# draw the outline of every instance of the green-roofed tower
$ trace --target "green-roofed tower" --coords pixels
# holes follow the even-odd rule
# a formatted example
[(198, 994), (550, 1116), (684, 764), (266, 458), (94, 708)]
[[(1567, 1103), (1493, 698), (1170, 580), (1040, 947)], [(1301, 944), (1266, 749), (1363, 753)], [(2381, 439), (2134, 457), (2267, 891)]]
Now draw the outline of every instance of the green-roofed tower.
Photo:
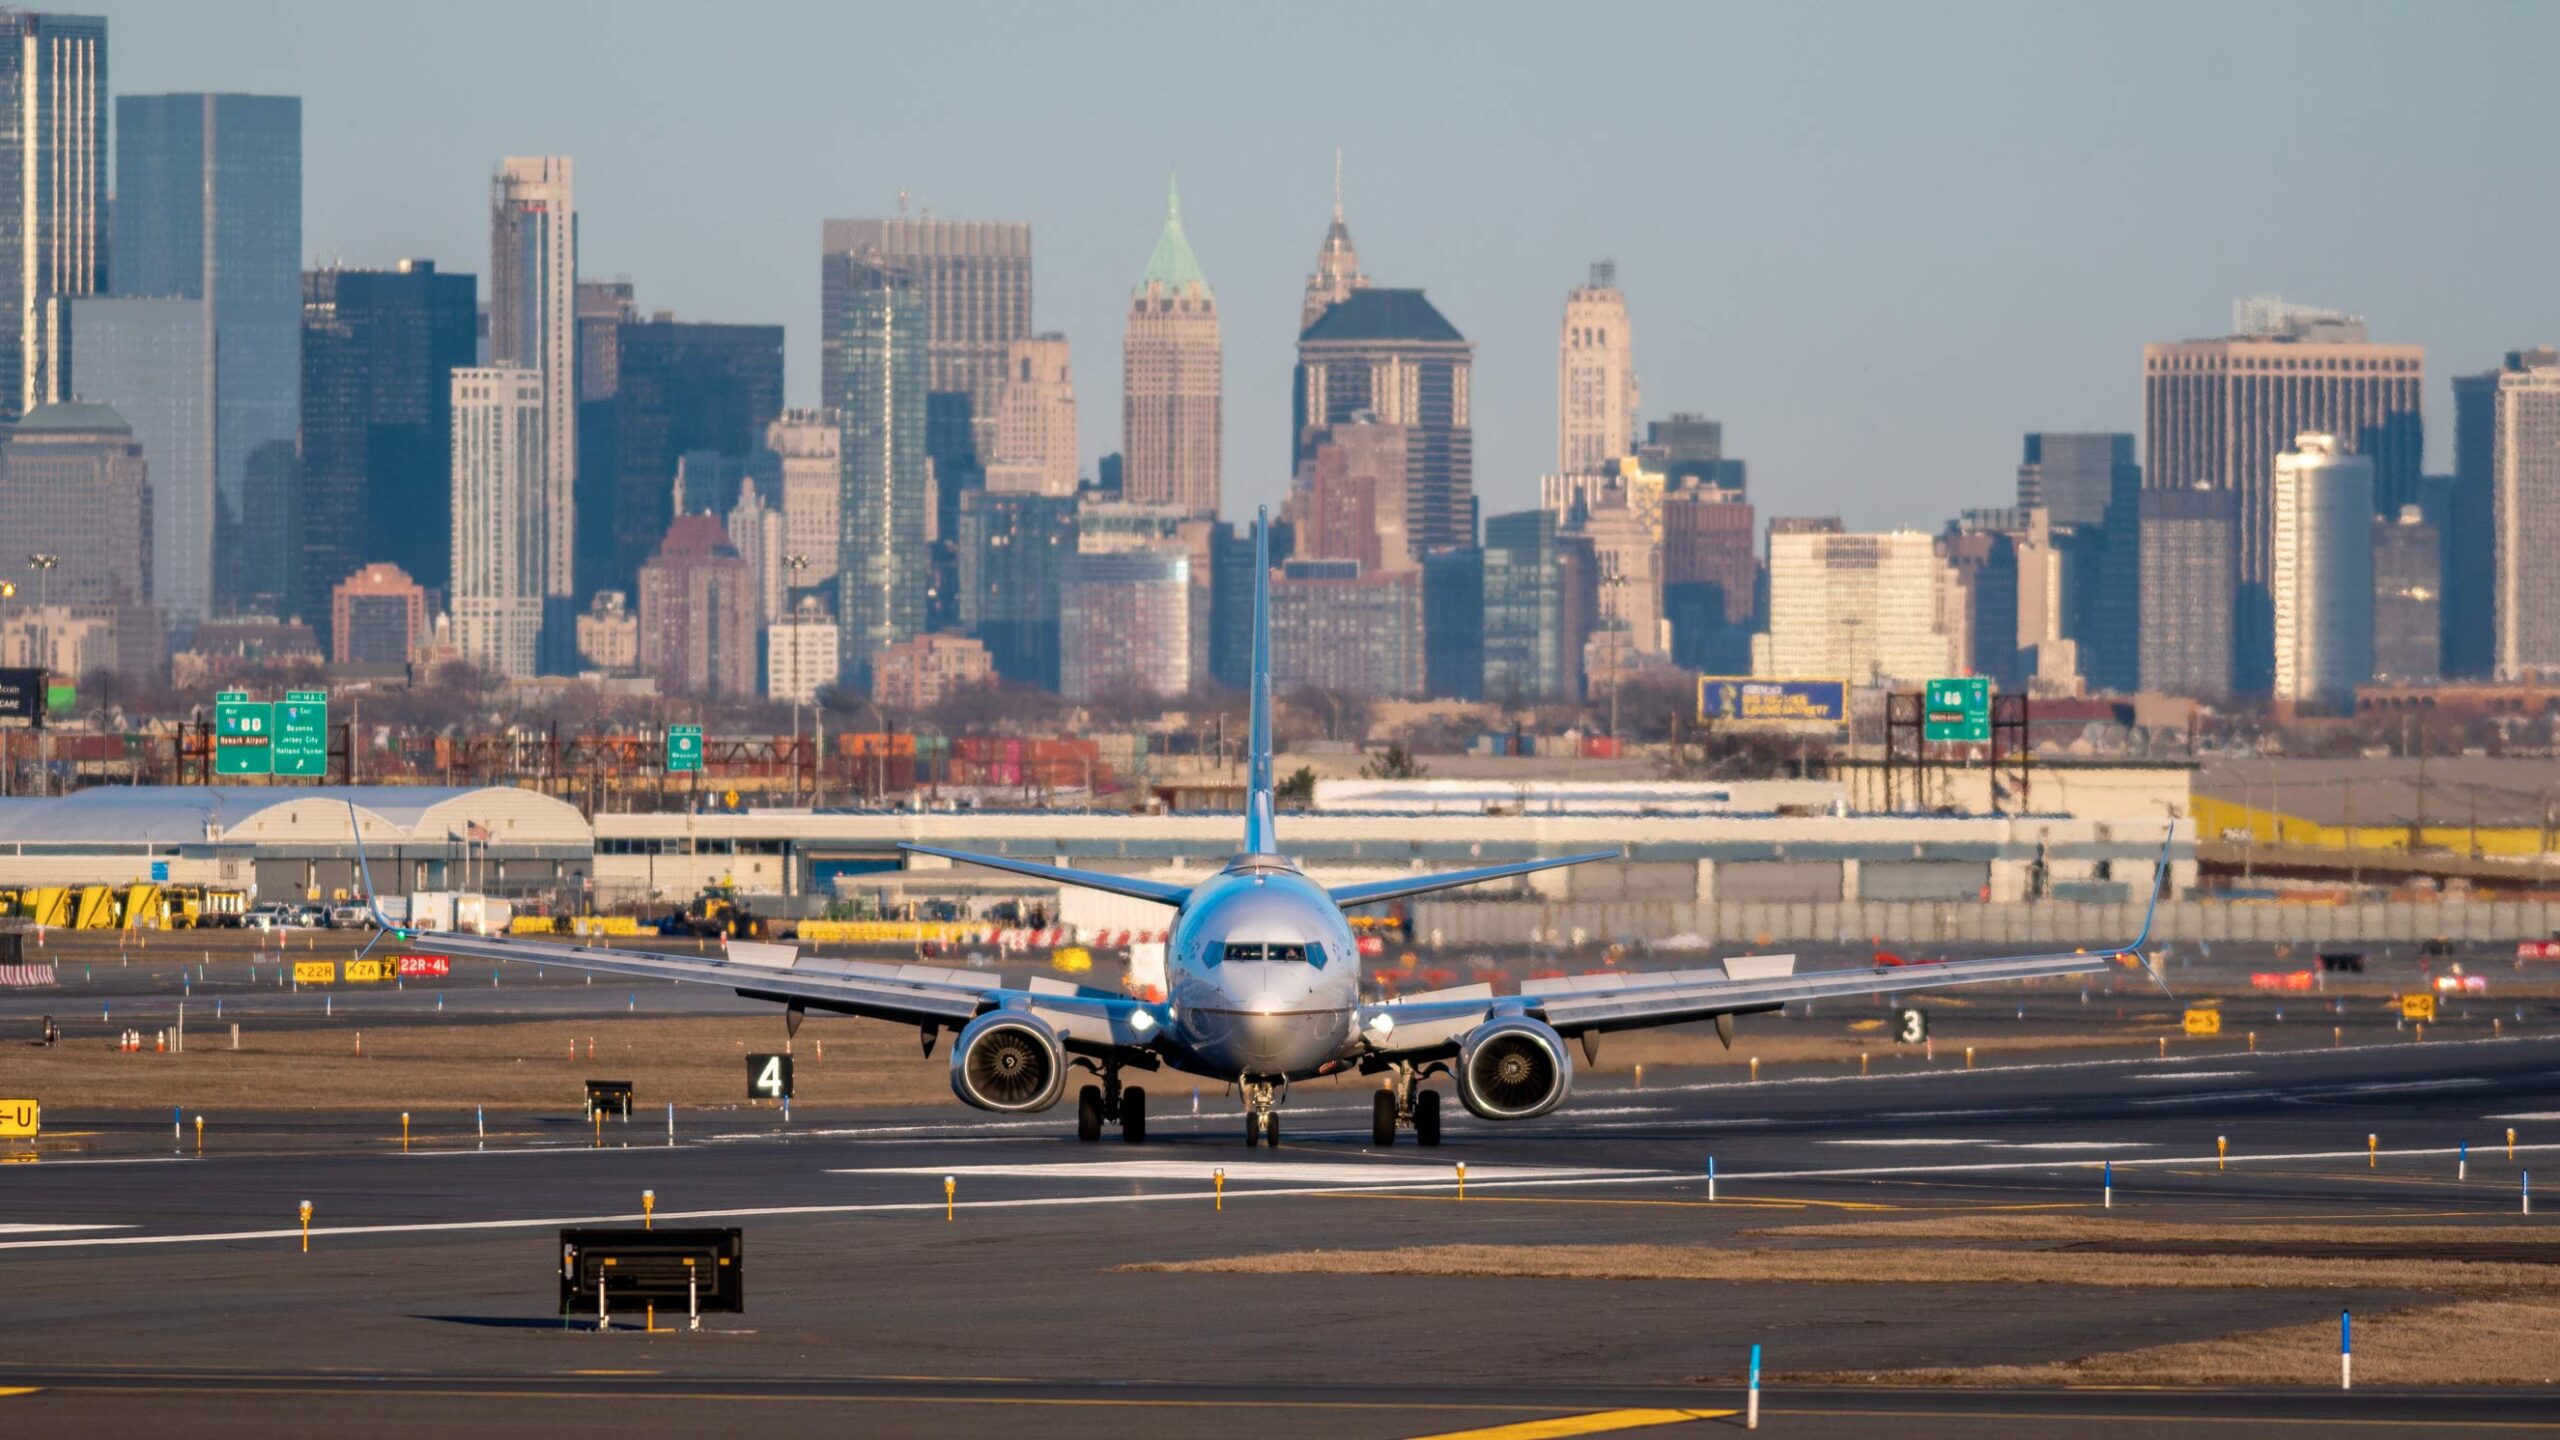
[(1202, 294), (1214, 298), (1183, 230), (1177, 177), (1168, 179), (1167, 219), (1139, 283), (1140, 291), (1152, 285), (1160, 285), (1168, 292), (1180, 293), (1196, 286)]
[(1169, 182), (1165, 224), (1133, 294), (1124, 339), (1123, 494), (1131, 502), (1174, 506), (1193, 516), (1215, 517), (1220, 501), (1222, 370), (1222, 338), (1215, 298), (1184, 232), (1177, 184)]

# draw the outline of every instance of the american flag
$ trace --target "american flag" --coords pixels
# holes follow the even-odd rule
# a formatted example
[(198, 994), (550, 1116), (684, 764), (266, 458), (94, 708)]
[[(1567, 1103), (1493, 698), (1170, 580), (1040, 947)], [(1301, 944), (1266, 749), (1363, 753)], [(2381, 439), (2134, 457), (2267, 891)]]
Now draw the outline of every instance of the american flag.
[(493, 837), (492, 831), (485, 825), (475, 821), (466, 823), (465, 832), (465, 840), (473, 842), (489, 842)]

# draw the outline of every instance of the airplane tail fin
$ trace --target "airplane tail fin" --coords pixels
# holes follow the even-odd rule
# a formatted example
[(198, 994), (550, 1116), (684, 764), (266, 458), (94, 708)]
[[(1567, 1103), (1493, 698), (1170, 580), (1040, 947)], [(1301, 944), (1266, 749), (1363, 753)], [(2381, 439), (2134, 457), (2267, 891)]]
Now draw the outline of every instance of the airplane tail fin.
[(1276, 854), (1271, 677), (1270, 598), (1270, 521), (1267, 507), (1257, 513), (1253, 625), (1249, 689), (1250, 725), (1244, 854)]
[(396, 937), (405, 939), (404, 927), (395, 925), (381, 908), (362, 838), (361, 813), (352, 799), (347, 802), (350, 815), (351, 839), (355, 849), (364, 900), (375, 927), (375, 932), (355, 957), (362, 960), (384, 938)]
[(2125, 952), (2135, 957), (2155, 985), (2165, 994), (2174, 994), (2165, 978), (2162, 965), (2155, 957), (2144, 953), (2152, 932), (2158, 905), (2167, 888), (2171, 872), (2171, 850), (2174, 840), (2176, 823), (2172, 820), (2164, 840), (2140, 933)]

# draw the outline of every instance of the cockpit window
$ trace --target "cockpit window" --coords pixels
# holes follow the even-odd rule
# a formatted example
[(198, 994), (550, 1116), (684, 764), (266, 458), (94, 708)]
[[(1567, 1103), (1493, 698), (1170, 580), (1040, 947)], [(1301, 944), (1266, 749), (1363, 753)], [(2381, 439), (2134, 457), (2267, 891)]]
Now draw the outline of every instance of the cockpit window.
[(1217, 955), (1218, 961), (1269, 961), (1311, 964), (1317, 968), (1323, 968), (1325, 956), (1321, 945), (1310, 942), (1225, 942)]

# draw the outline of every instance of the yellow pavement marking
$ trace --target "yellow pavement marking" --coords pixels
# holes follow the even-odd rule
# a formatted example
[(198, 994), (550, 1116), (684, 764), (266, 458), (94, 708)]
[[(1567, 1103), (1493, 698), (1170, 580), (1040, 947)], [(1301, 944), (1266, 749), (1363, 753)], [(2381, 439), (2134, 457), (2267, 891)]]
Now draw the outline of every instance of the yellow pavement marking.
[(0, 1387), (0, 1398), (20, 1396), (38, 1393), (41, 1387)]
[(1457, 1196), (1385, 1191), (1316, 1192), (1311, 1198), (1375, 1200), (1476, 1205), (1574, 1205), (1578, 1206), (1764, 1209), (1801, 1210), (1811, 1208), (1852, 1211), (1901, 1211), (1904, 1207), (1878, 1203), (1775, 1198), (1731, 1199), (1727, 1200), (1613, 1199), (1503, 1195), (1471, 1197), (1462, 1201)]
[(1417, 1440), (1549, 1440), (1684, 1423), (1693, 1420), (1731, 1417), (1739, 1412), (1729, 1409), (1707, 1410), (1645, 1408), (1604, 1411), (1455, 1432), (1440, 1432)]

